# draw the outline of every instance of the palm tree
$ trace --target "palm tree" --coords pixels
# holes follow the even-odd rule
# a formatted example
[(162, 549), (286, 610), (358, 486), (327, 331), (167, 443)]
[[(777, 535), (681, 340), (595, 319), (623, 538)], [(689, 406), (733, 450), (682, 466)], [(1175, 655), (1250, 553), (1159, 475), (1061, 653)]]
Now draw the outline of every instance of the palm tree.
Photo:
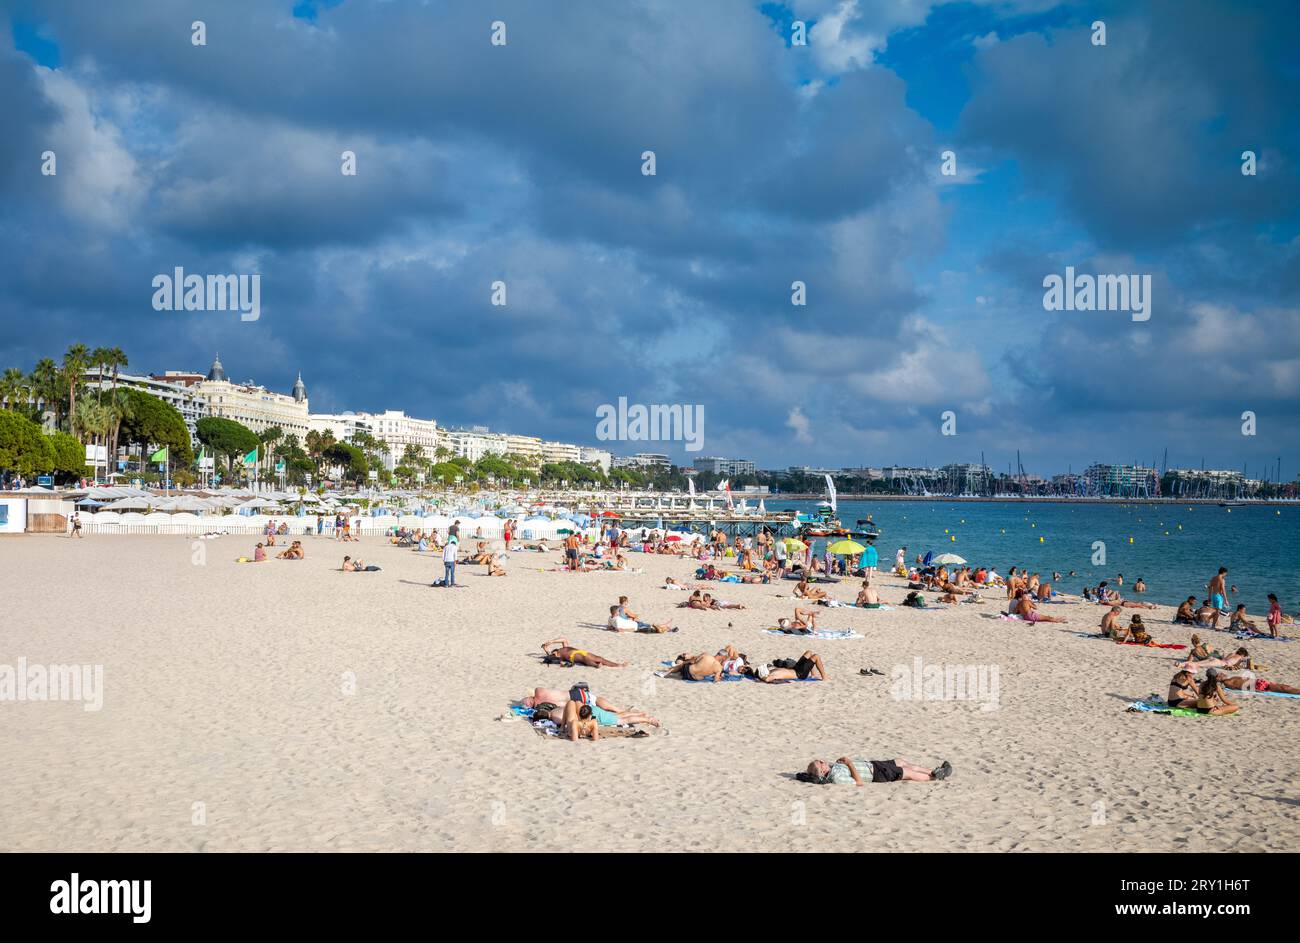
[[(112, 424), (112, 416), (109, 410), (103, 405), (94, 400), (84, 399), (78, 404), (76, 414), (72, 417), (74, 427), (80, 429), (90, 437), (92, 446), (99, 446), (105, 441)], [(98, 475), (98, 459), (95, 460), (96, 479)]]
[(126, 420), (134, 417), (134, 400), (123, 390), (113, 389), (106, 404), (110, 420), (108, 457), (110, 462), (114, 462), (116, 458), (121, 425)]
[(45, 410), (53, 411), (56, 425), (59, 414), (59, 404), (61, 397), (61, 383), (57, 366), (51, 358), (44, 358), (38, 361), (29, 377), (29, 384), (34, 403), (34, 419), (41, 422), (40, 415)]
[(68, 392), (68, 407), (69, 431), (75, 435), (76, 429), (76, 394), (78, 386), (84, 381), (84, 374), (91, 356), (86, 346), (82, 344), (76, 344), (69, 347), (63, 358), (62, 377)]
[(20, 403), (23, 407), (27, 406), (30, 390), (30, 385), (26, 376), (19, 368), (7, 368), (0, 378), (0, 402), (4, 403), (7, 408), (15, 409)]
[(98, 375), (97, 390), (97, 397), (102, 403), (104, 392), (103, 380), (108, 368), (107, 364), (111, 357), (110, 349), (103, 347), (96, 347), (89, 353), (87, 367), (94, 366), (97, 370)]

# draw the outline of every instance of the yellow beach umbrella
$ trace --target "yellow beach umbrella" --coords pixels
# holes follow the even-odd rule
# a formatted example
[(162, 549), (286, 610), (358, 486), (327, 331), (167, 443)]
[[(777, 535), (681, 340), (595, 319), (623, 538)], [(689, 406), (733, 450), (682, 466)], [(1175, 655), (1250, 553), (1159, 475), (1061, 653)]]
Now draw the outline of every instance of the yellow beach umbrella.
[(782, 541), (789, 549), (798, 550), (806, 549), (807, 545), (796, 538), (792, 537), (787, 537)]
[(827, 550), (832, 554), (841, 555), (850, 555), (859, 554), (866, 550), (864, 546), (852, 540), (844, 539), (828, 546)]

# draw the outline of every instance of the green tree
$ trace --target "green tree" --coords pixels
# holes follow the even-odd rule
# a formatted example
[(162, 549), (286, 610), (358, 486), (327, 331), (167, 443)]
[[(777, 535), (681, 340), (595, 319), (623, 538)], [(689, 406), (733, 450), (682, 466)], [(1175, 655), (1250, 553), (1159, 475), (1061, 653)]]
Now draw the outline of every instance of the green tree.
[(67, 433), (56, 431), (46, 436), (51, 448), (53, 461), (52, 470), (57, 476), (73, 480), (81, 478), (85, 473), (87, 465), (85, 459), (85, 448), (82, 442)]
[(54, 465), (54, 450), (48, 438), (43, 434), (40, 426), (25, 416), (11, 410), (0, 410), (0, 471), (9, 471), (25, 477), (51, 471)]
[(54, 414), (55, 423), (59, 422), (62, 384), (60, 378), (58, 367), (51, 358), (42, 358), (35, 366), (29, 378), (29, 384), (34, 401), (35, 400), (32, 418), (39, 422), (43, 411), (48, 410)]
[(369, 468), (367, 460), (363, 452), (354, 445), (344, 442), (336, 442), (322, 452), (322, 459), (331, 465), (342, 469), (344, 477), (352, 481), (359, 483), (366, 481)]
[(179, 411), (163, 400), (134, 389), (120, 389), (117, 393), (129, 398), (126, 415), (122, 418), (119, 431), (122, 440), (129, 445), (139, 445), (141, 452), (141, 470), (152, 448), (168, 447), (170, 453), (170, 463), (173, 468), (188, 467), (194, 460), (188, 429)]
[(261, 443), (258, 436), (251, 430), (237, 421), (221, 417), (203, 417), (198, 420), (196, 426), (196, 434), (201, 443), (215, 456), (225, 456), (227, 470), (233, 470), (233, 459), (260, 448)]
[(61, 374), (63, 387), (68, 391), (67, 416), (70, 430), (75, 434), (76, 405), (77, 393), (84, 385), (84, 374), (90, 362), (90, 352), (84, 344), (75, 344), (70, 346), (64, 356)]

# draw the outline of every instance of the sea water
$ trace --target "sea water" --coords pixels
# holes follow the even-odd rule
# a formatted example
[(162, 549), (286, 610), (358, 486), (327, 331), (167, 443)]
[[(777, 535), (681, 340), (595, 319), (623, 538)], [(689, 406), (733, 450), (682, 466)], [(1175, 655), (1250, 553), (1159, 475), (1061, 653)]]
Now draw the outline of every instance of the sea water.
[[(1267, 593), (1276, 593), (1286, 613), (1300, 612), (1300, 507), (1247, 506), (1228, 509), (1212, 505), (1088, 503), (897, 501), (838, 501), (838, 517), (848, 529), (870, 514), (883, 533), (876, 543), (882, 569), (892, 568), (896, 550), (905, 545), (909, 565), (928, 551), (955, 553), (973, 564), (991, 566), (1004, 576), (1012, 565), (1049, 577), (1056, 570), (1064, 577), (1054, 588), (1074, 595), (1106, 578), (1114, 587), (1117, 574), (1123, 574), (1122, 596), (1175, 606), (1192, 594), (1203, 600), (1206, 584), (1222, 565), (1228, 568), (1227, 583), (1239, 589), (1230, 602), (1243, 603), (1260, 628), (1268, 608)], [(764, 499), (769, 512), (789, 508), (815, 513), (817, 501), (784, 501), (777, 495)], [(1148, 588), (1144, 598), (1133, 593), (1132, 586), (1142, 576)], [(1093, 564), (1101, 555), (1093, 548), (1098, 541), (1104, 545), (1104, 563)], [(826, 541), (816, 541), (814, 551), (822, 553)]]

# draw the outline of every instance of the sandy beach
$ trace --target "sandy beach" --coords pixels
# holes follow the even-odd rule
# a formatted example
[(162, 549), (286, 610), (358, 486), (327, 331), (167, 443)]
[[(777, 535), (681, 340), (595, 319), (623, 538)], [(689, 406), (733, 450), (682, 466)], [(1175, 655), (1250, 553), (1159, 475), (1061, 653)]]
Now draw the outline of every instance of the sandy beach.
[[(370, 537), (355, 545), (308, 537), (306, 561), (235, 564), (256, 542), (247, 538), (25, 536), (0, 539), (0, 571), (6, 573), (0, 663), (103, 665), (103, 709), (40, 701), (0, 702), (7, 800), (0, 806), (0, 849), (7, 851), (615, 850), (974, 851), (1257, 851), (1293, 849), (1300, 834), (1300, 787), (1293, 779), (1300, 734), (1300, 700), (1242, 696), (1237, 717), (1183, 718), (1124, 712), (1125, 703), (1167, 689), (1175, 654), (1075, 637), (1095, 628), (1104, 609), (1080, 603), (1042, 607), (1068, 625), (997, 621), (1002, 596), (937, 612), (821, 610), (823, 628), (856, 630), (862, 639), (807, 640), (762, 632), (793, 609), (793, 585), (714, 585), (716, 596), (747, 605), (744, 611), (702, 612), (674, 608), (685, 596), (662, 589), (664, 576), (691, 579), (691, 561), (631, 553), (635, 573), (550, 573), (560, 554), (511, 553), (503, 580), (461, 566), (462, 590), (430, 589), (441, 561)], [(666, 733), (574, 744), (543, 738), (507, 706), (535, 686), (566, 687), (582, 679), (613, 701), (642, 708), (662, 719)], [(807, 647), (823, 655), (829, 682), (686, 684), (650, 674), (679, 651), (714, 651), (729, 642), (757, 658), (796, 657)], [(812, 758), (846, 755), (953, 764), (949, 782), (841, 788), (809, 786), (791, 777)], [(922, 664), (976, 666), (998, 673), (997, 701), (900, 699), (892, 672)], [(561, 668), (539, 663), (539, 642), (561, 636), (630, 668)], [(616, 634), (598, 629), (621, 593), (645, 617), (681, 626), (673, 635)], [(1275, 680), (1300, 684), (1300, 644), (1246, 643)], [(1186, 644), (1190, 633), (1163, 607), (1147, 619), (1157, 640)], [(343, 574), (337, 569), (345, 551), (382, 567), (379, 573)], [(894, 605), (906, 594), (900, 579), (884, 577), (880, 594)], [(1216, 648), (1237, 644), (1225, 632), (1202, 632)], [(859, 581), (846, 580), (831, 595), (850, 600)], [(886, 675), (859, 676), (870, 665)]]

